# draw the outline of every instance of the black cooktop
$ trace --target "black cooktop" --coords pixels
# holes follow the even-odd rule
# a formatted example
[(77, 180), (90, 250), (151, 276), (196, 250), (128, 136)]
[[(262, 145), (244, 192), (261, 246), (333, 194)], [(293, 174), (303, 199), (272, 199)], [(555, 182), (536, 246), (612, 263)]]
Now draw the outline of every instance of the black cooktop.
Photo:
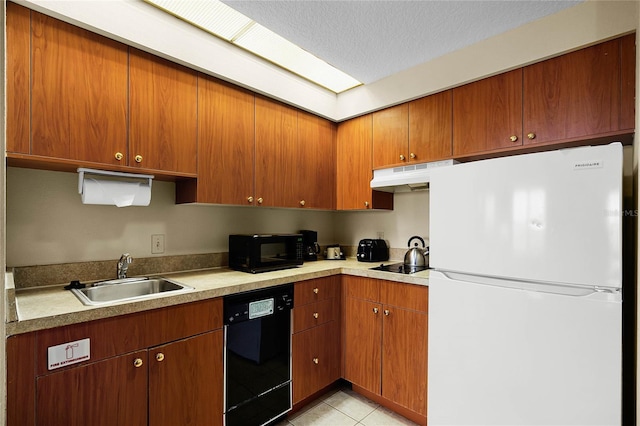
[(397, 273), (410, 274), (428, 269), (428, 266), (412, 266), (404, 265), (404, 263), (398, 263), (394, 264), (389, 264), (387, 265), (381, 264), (378, 266), (369, 269), (375, 270), (392, 272)]

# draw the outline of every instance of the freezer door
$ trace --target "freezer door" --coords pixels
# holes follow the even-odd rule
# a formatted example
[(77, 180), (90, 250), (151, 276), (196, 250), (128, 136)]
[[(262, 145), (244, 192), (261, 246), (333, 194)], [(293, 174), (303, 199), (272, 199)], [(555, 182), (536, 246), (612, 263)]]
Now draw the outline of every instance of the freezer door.
[(428, 354), (429, 375), (428, 386), (428, 421), (430, 426), (447, 425), (621, 425), (621, 303), (619, 294), (602, 292), (587, 292), (582, 295), (568, 295), (511, 288), (449, 279), (437, 271), (430, 274)]
[(622, 274), (622, 146), (616, 143), (610, 145), (569, 149), (473, 162), (432, 170), (430, 186), (430, 266), (437, 269), (545, 282), (620, 287)]

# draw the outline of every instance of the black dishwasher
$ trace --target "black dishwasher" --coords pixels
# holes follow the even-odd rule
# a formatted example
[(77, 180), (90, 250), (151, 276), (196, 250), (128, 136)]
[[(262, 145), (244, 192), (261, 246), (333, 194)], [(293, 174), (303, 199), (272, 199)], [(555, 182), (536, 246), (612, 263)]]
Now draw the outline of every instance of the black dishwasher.
[(292, 406), (291, 375), (291, 310), (293, 306), (293, 284), (277, 286), (224, 297), (225, 332), (224, 368), (225, 372), (225, 426), (259, 426), (269, 423), (290, 411)]

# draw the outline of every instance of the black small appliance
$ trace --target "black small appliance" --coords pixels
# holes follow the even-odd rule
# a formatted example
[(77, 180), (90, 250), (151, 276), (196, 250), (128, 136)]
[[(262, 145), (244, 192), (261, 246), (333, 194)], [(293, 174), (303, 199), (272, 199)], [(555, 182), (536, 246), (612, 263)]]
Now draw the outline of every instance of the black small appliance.
[(307, 230), (302, 230), (298, 233), (302, 234), (303, 246), (303, 257), (304, 261), (315, 261), (318, 259), (318, 255), (320, 251), (320, 248), (317, 242), (317, 231)]
[(367, 262), (377, 262), (389, 260), (389, 249), (384, 239), (363, 239), (358, 243), (357, 258), (358, 261)]

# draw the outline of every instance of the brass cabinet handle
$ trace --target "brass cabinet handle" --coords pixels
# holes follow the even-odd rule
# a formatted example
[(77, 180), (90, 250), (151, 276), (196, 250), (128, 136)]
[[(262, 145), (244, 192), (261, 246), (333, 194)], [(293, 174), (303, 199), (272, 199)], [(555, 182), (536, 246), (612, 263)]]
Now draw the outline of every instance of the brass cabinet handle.
[(514, 135), (513, 134), (510, 138), (511, 142), (516, 142), (518, 140), (518, 136)]
[(155, 358), (158, 362), (162, 362), (163, 361), (165, 357), (163, 353), (159, 352), (161, 353), (157, 353)]
[(410, 152), (410, 157), (411, 159), (415, 159), (416, 158), (416, 154), (412, 152), (411, 154)]
[(367, 201), (365, 201), (364, 204), (365, 207), (369, 207), (369, 202)]
[(143, 360), (140, 358), (136, 358), (133, 363), (136, 368), (138, 368), (142, 366), (143, 364)]
[(374, 307), (373, 309), (373, 313), (376, 314), (378, 314), (379, 310), (377, 307)]
[(301, 200), (300, 203), (301, 206), (305, 206), (306, 202), (305, 204), (305, 200)]
[(141, 163), (143, 159), (144, 158), (140, 155), (136, 155), (134, 159), (136, 161), (134, 162)]
[(247, 197), (247, 202), (249, 203), (253, 203), (254, 199), (252, 196), (248, 196), (250, 197)]
[(124, 155), (120, 152), (117, 152), (115, 155), (115, 159), (119, 161), (122, 160), (123, 156)]
[(313, 315), (314, 318), (317, 319), (319, 318), (319, 313), (317, 312), (316, 311)]
[(313, 289), (313, 293), (316, 294), (320, 293), (319, 292), (319, 287), (318, 289), (317, 287)]
[(536, 135), (536, 134), (532, 132), (527, 134), (528, 139), (532, 140), (535, 139)]
[(317, 365), (318, 363), (319, 365), (319, 360), (316, 356), (316, 358), (313, 358), (313, 363)]
[(384, 310), (384, 315), (387, 316), (391, 315), (390, 314), (390, 311), (387, 309)]
[(400, 160), (403, 161), (405, 161), (405, 156), (401, 154), (400, 156)]
[(257, 199), (258, 204), (262, 204), (263, 202), (263, 197), (262, 199), (261, 197)]

